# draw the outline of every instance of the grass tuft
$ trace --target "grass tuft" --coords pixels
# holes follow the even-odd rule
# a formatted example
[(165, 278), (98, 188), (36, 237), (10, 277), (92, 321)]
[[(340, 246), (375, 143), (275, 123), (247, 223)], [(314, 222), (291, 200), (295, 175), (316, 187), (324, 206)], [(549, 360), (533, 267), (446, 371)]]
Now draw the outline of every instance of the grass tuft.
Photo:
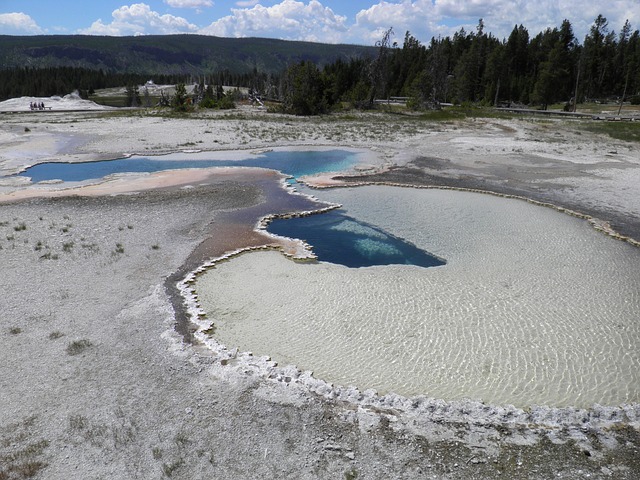
[(30, 444), (23, 448), (18, 450), (13, 450), (9, 453), (5, 454), (0, 453), (0, 480), (8, 480), (33, 478), (48, 465), (47, 464), (34, 458), (43, 455), (44, 451), (49, 445), (48, 440), (41, 440)]
[(165, 463), (162, 465), (163, 472), (167, 477), (171, 477), (175, 471), (179, 468), (185, 464), (183, 463), (185, 463), (183, 459), (179, 459), (169, 464)]
[(162, 449), (156, 446), (152, 448), (152, 454), (154, 459), (157, 460), (161, 459), (163, 454), (162, 451)]
[(603, 121), (593, 121), (580, 127), (592, 133), (602, 134), (607, 135), (615, 139), (631, 142), (640, 142), (640, 122)]
[(73, 356), (81, 354), (89, 347), (93, 346), (92, 342), (86, 339), (82, 339), (80, 340), (76, 340), (70, 343), (66, 348), (67, 354)]

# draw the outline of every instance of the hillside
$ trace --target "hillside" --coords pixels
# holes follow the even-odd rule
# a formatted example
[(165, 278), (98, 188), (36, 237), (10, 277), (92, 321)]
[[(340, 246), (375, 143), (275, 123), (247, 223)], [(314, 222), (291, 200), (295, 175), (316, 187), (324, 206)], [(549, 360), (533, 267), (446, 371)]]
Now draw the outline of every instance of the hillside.
[(320, 67), (339, 59), (347, 60), (351, 58), (371, 55), (374, 51), (373, 47), (327, 44), (259, 38), (226, 38), (196, 35), (169, 35), (126, 37), (87, 36), (82, 35), (28, 36), (12, 36), (0, 35), (0, 70), (18, 67), (31, 67), (38, 68), (67, 66), (97, 69), (118, 73), (165, 74), (202, 74), (227, 70), (233, 73), (242, 73), (256, 70), (267, 73), (281, 72), (288, 64), (310, 59)]

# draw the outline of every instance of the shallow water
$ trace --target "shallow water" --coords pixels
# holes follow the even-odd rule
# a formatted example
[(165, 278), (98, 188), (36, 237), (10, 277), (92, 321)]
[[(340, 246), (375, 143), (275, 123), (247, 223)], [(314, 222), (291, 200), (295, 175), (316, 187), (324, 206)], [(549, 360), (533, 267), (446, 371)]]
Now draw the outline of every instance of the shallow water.
[(190, 159), (181, 154), (178, 159), (174, 154), (160, 157), (134, 157), (103, 161), (69, 163), (49, 162), (35, 165), (18, 174), (18, 176), (29, 177), (33, 183), (59, 179), (66, 182), (75, 182), (102, 178), (109, 175), (121, 173), (148, 173), (169, 170), (191, 168), (204, 168), (224, 166), (253, 167), (271, 168), (296, 178), (325, 172), (349, 170), (356, 162), (356, 154), (345, 150), (329, 150), (295, 151), (275, 150), (238, 159), (215, 158), (215, 153), (208, 154), (208, 158), (203, 159), (202, 154), (197, 158)]
[(640, 401), (640, 250), (595, 231), (584, 221), (521, 201), (467, 192), (371, 187), (313, 192), (322, 200), (342, 203), (347, 213), (448, 260), (447, 265), (433, 269), (396, 265), (352, 269), (328, 263), (298, 264), (273, 251), (246, 254), (221, 264), (199, 278), (196, 288), (202, 305), (216, 325), (216, 338), (227, 346), (271, 357), (282, 364), (292, 363), (330, 382), (411, 396), (420, 394), (443, 399), (473, 398), (497, 404), (568, 406), (612, 405)]

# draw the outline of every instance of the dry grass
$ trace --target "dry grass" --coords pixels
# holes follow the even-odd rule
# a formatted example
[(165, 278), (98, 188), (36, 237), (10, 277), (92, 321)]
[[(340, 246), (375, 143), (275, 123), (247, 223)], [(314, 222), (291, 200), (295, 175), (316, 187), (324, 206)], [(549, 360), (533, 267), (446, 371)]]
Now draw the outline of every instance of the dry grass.
[(32, 478), (39, 474), (47, 465), (43, 458), (45, 450), (49, 447), (49, 441), (43, 439), (37, 440), (32, 439), (32, 430), (37, 417), (29, 417), (20, 422), (0, 427), (0, 480), (18, 480)]
[(69, 344), (66, 349), (67, 354), (73, 356), (81, 354), (89, 347), (93, 346), (92, 342), (86, 339), (82, 339), (80, 340), (76, 340), (70, 343)]

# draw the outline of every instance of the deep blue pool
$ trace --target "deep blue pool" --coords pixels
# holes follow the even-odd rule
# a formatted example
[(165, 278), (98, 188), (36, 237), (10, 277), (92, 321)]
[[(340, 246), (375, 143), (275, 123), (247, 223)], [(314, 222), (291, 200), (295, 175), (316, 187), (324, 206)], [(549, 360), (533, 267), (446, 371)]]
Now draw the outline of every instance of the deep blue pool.
[(320, 261), (340, 264), (353, 268), (377, 265), (403, 264), (429, 267), (445, 265), (445, 261), (400, 238), (391, 235), (372, 225), (361, 222), (346, 215), (343, 210), (339, 209), (325, 213), (287, 219), (277, 219), (270, 223), (267, 230), (278, 235), (305, 240), (309, 243)]
[[(59, 180), (71, 182), (102, 178), (109, 175), (119, 173), (158, 172), (156, 171), (190, 168), (206, 168), (220, 166), (259, 167), (274, 169), (295, 178), (325, 172), (347, 170), (356, 163), (356, 154), (343, 150), (328, 150), (326, 151), (273, 151), (258, 155), (242, 160), (217, 160), (213, 158), (209, 160), (161, 160), (150, 157), (135, 157), (104, 161), (72, 163), (59, 163), (53, 162), (36, 164), (17, 175), (29, 178), (35, 183), (48, 180)], [(215, 158), (215, 152), (210, 155)]]

